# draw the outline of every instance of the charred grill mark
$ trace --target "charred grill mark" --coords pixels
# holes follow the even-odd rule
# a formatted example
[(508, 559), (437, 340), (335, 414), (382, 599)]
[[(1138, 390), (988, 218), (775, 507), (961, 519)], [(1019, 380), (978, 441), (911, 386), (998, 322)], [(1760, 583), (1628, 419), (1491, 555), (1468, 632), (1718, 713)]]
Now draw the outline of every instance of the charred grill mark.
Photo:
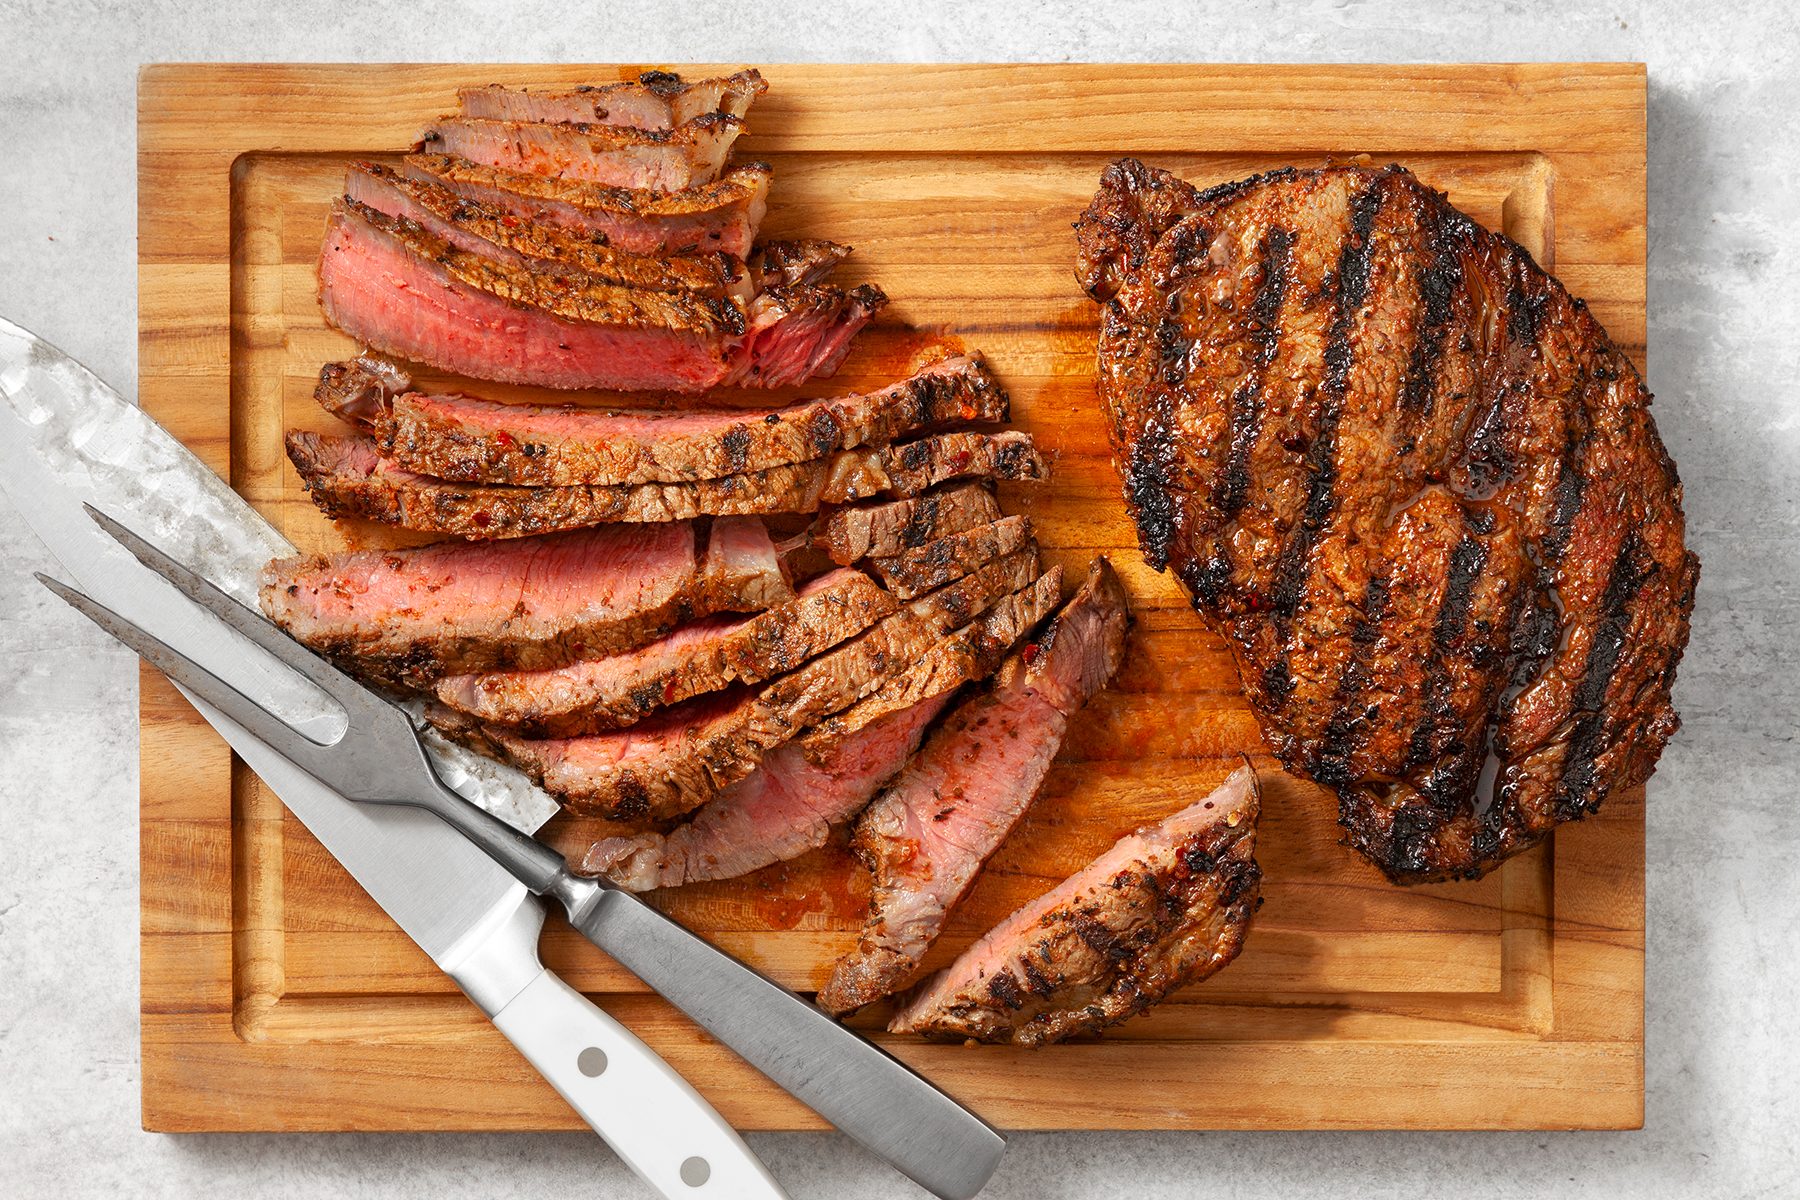
[(722, 435), (721, 444), (728, 465), (732, 473), (744, 472), (748, 463), (748, 453), (752, 439), (749, 429), (741, 423), (732, 426)]
[(1373, 258), (1372, 228), (1386, 192), (1387, 173), (1364, 185), (1350, 201), (1350, 230), (1339, 257), (1336, 296), (1325, 352), (1318, 431), (1307, 449), (1308, 486), (1301, 519), (1281, 552), (1271, 598), (1278, 621), (1291, 622), (1297, 612), (1307, 562), (1314, 539), (1330, 518), (1335, 502), (1337, 428), (1341, 420), (1353, 361), (1351, 334), (1367, 294)]
[[(1405, 767), (1410, 769), (1429, 761), (1435, 753), (1436, 734), (1442, 724), (1454, 716), (1447, 694), (1449, 684), (1448, 669), (1443, 658), (1454, 651), (1464, 636), (1472, 603), (1474, 587), (1486, 565), (1488, 554), (1487, 545), (1465, 533), (1452, 551), (1441, 603), (1433, 627), (1433, 653), (1427, 661), (1423, 683), (1424, 710), (1410, 737)], [(1442, 780), (1434, 787), (1429, 779), (1419, 787), (1430, 796), (1442, 792)]]
[(1421, 224), (1425, 227), (1430, 258), (1419, 278), (1421, 307), (1419, 335), (1411, 353), (1401, 397), (1402, 410), (1422, 420), (1430, 417), (1435, 410), (1438, 367), (1446, 345), (1456, 296), (1465, 279), (1456, 228), (1443, 220), (1434, 207), (1421, 213)]
[(1352, 650), (1340, 676), (1334, 710), (1326, 726), (1325, 737), (1312, 773), (1319, 782), (1331, 786), (1340, 786), (1353, 780), (1349, 761), (1359, 729), (1366, 723), (1366, 714), (1358, 710), (1358, 703), (1370, 680), (1368, 658), (1380, 636), (1382, 622), (1386, 619), (1389, 599), (1390, 580), (1378, 574), (1369, 580), (1361, 612), (1351, 633)]
[(1571, 710), (1579, 714), (1570, 737), (1555, 805), (1557, 820), (1577, 819), (1592, 811), (1604, 797), (1597, 793), (1597, 759), (1605, 747), (1607, 730), (1607, 692), (1624, 651), (1632, 613), (1632, 602), (1657, 568), (1637, 531), (1628, 533), (1612, 566), (1600, 606), (1599, 619), (1580, 682), (1571, 697)]
[(1263, 409), (1262, 394), (1268, 372), (1280, 342), (1280, 318), (1287, 291), (1294, 234), (1280, 227), (1269, 230), (1262, 247), (1261, 277), (1248, 320), (1250, 338), (1257, 348), (1247, 375), (1228, 401), (1230, 437), (1226, 458), (1215, 489), (1214, 502), (1221, 520), (1230, 520), (1243, 508), (1248, 490), (1248, 459), (1262, 427)]
[(1168, 424), (1167, 397), (1161, 397), (1155, 404), (1154, 410), (1147, 414), (1138, 436), (1131, 444), (1129, 457), (1122, 473), (1127, 502), (1135, 518), (1143, 554), (1148, 565), (1159, 572), (1167, 566), (1175, 533), (1176, 496), (1168, 486), (1170, 472), (1177, 450), (1174, 436)]

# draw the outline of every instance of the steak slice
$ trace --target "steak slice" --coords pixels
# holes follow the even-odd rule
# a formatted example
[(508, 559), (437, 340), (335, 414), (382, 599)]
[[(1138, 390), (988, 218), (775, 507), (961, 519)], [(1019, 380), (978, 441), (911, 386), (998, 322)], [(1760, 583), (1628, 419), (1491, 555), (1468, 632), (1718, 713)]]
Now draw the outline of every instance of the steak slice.
[(714, 409), (663, 413), (493, 402), (460, 395), (428, 395), (411, 390), (410, 380), (389, 364), (366, 357), (323, 367), (315, 396), (327, 410), (372, 432), (384, 456), (407, 470), (448, 480), (517, 485), (631, 484), (717, 478), (822, 458), (842, 448), (884, 445), (901, 436), (964, 421), (1005, 421), (1009, 414), (1008, 396), (978, 357), (954, 356), (930, 365), (908, 379), (873, 392), (804, 401), (774, 410)]
[(814, 761), (822, 761), (847, 737), (880, 718), (936, 695), (944, 694), (994, 673), (1009, 650), (1057, 607), (1061, 593), (1062, 569), (1058, 565), (997, 603), (977, 619), (931, 646), (857, 703), (824, 718), (800, 740), (803, 751)]
[(568, 91), (534, 91), (491, 85), (458, 91), (459, 105), (466, 116), (491, 120), (566, 123), (601, 123), (647, 130), (668, 130), (713, 112), (742, 118), (756, 98), (768, 90), (760, 72), (750, 69), (729, 76), (686, 82), (678, 74), (658, 71), (643, 72), (635, 82), (578, 87)]
[(1029, 516), (1017, 515), (937, 539), (890, 557), (868, 559), (866, 565), (896, 597), (906, 599), (961, 577), (976, 564), (1014, 551), (1030, 543), (1033, 537), (1033, 528)]
[(814, 545), (828, 553), (832, 561), (844, 566), (867, 557), (889, 558), (942, 537), (996, 521), (1002, 516), (993, 494), (982, 485), (971, 483), (929, 492), (919, 497), (838, 509), (821, 520), (814, 533)]
[(1203, 191), (1129, 159), (1111, 167), (1079, 228), (1080, 277), (1103, 306), (1098, 375), (1127, 501), (1151, 566), (1172, 566), (1199, 610), (1229, 643), (1268, 744), (1286, 767), (1337, 789), (1347, 839), (1399, 883), (1476, 876), (1647, 777), (1678, 721), (1668, 695), (1688, 633), (1698, 562), (1685, 548), (1680, 484), (1653, 422), (1639, 375), (1587, 310), (1513, 243), (1483, 229), (1400, 168), (1287, 170)]
[(437, 184), (467, 200), (488, 205), (517, 219), (550, 224), (623, 251), (649, 255), (686, 255), (717, 252), (742, 258), (748, 256), (765, 211), (772, 172), (767, 163), (750, 163), (732, 167), (714, 182), (677, 192), (655, 192), (572, 182), (494, 168), (449, 155), (411, 155), (405, 159), (401, 169), (407, 177)]
[(723, 790), (685, 822), (666, 834), (648, 832), (594, 842), (581, 863), (583, 873), (605, 877), (625, 890), (640, 892), (711, 880), (735, 878), (776, 862), (787, 861), (825, 844), (832, 826), (849, 821), (913, 753), (925, 728), (948, 701), (948, 695), (932, 698), (874, 723), (842, 743), (827, 761), (813, 765), (792, 744), (776, 750), (752, 773)]
[(422, 134), (418, 149), (421, 153), (446, 154), (502, 169), (535, 174), (549, 178), (635, 189), (675, 191), (715, 181), (744, 125), (740, 118), (713, 112), (668, 130), (642, 130), (619, 125), (544, 123), (453, 117), (440, 118)]
[(939, 639), (1021, 585), (1036, 571), (1035, 555), (1023, 553), (994, 563), (959, 582), (913, 602), (849, 642), (758, 688), (738, 687), (690, 701), (621, 730), (574, 738), (533, 740), (489, 728), (481, 732), (489, 746), (533, 777), (571, 810), (626, 820), (662, 820), (688, 813), (755, 769), (767, 754), (829, 714), (853, 704), (922, 656)]
[(1097, 558), (1081, 588), (1034, 639), (1006, 659), (991, 689), (962, 703), (932, 735), (925, 747), (858, 818), (853, 841), (854, 852), (872, 873), (871, 912), (853, 950), (837, 962), (817, 1001), (828, 1012), (843, 1014), (897, 991), (907, 983), (986, 862), (1028, 810), (1064, 740), (1070, 719), (1115, 675), (1124, 659), (1130, 616), (1124, 591), (1106, 558)]
[(329, 323), (376, 349), (468, 376), (547, 387), (697, 392), (728, 383), (777, 388), (836, 371), (852, 339), (886, 301), (879, 290), (865, 285), (850, 293), (827, 287), (782, 287), (755, 297), (748, 309), (727, 298), (619, 287), (570, 268), (522, 267), (460, 250), (414, 223), (345, 199), (334, 206), (319, 267), (321, 304)]
[(634, 651), (547, 670), (456, 675), (437, 681), (436, 698), (443, 704), (477, 720), (533, 737), (566, 737), (632, 725), (655, 710), (736, 683), (753, 684), (794, 669), (825, 650), (849, 639), (895, 610), (895, 600), (869, 577), (850, 568), (838, 568), (806, 584), (793, 599), (750, 617), (717, 617), (680, 627), (668, 635)]
[(792, 594), (767, 531), (754, 519), (720, 519), (701, 537), (691, 524), (625, 526), (503, 543), (443, 543), (410, 549), (385, 549), (276, 560), (266, 568), (260, 600), (267, 615), (304, 644), (381, 678), (417, 681), (449, 672), (542, 668), (636, 647), (667, 632), (682, 621), (720, 611), (756, 611), (784, 601)]
[(1254, 857), (1259, 801), (1254, 772), (1244, 766), (1204, 800), (1128, 836), (1088, 866), (1040, 898), (1020, 908), (919, 988), (890, 1021), (889, 1031), (1035, 1047), (1100, 1030), (1144, 1012), (1175, 989), (1211, 976), (1237, 957), (1260, 902), (1260, 871)]
[(834, 271), (852, 253), (853, 247), (822, 239), (801, 238), (772, 241), (759, 246), (748, 257), (747, 264), (757, 289), (820, 283)]
[(958, 474), (1041, 479), (1045, 468), (1024, 434), (943, 433), (894, 447), (841, 451), (832, 457), (717, 479), (615, 486), (520, 487), (449, 482), (407, 471), (382, 458), (373, 439), (291, 431), (283, 442), (313, 502), (331, 517), (375, 520), (418, 531), (485, 539), (516, 538), (610, 523), (641, 523), (686, 520), (701, 515), (748, 515), (813, 512), (824, 504), (860, 499), (882, 492), (917, 492)]
[[(754, 292), (750, 270), (738, 258), (718, 252), (682, 257), (654, 256), (622, 250), (548, 222), (523, 220), (497, 205), (464, 197), (444, 186), (375, 163), (359, 162), (347, 169), (345, 197), (391, 217), (404, 218), (460, 250), (525, 267), (547, 263), (576, 268), (600, 282), (655, 291), (689, 292), (748, 301)], [(805, 255), (810, 262), (826, 254), (795, 245), (766, 249), (763, 256), (784, 260)]]

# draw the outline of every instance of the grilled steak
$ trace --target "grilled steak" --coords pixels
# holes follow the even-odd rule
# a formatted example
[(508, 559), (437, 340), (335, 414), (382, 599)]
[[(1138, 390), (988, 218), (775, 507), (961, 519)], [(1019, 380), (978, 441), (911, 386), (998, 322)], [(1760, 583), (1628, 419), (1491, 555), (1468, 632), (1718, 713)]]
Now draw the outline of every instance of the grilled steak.
[[(855, 703), (924, 655), (940, 638), (1012, 591), (1035, 573), (1035, 554), (1020, 553), (914, 602), (849, 642), (758, 688), (737, 688), (693, 700), (621, 730), (567, 739), (531, 740), (490, 728), (480, 732), (488, 746), (528, 773), (571, 810), (630, 820), (671, 818), (692, 810), (756, 768), (767, 754), (829, 714)], [(466, 721), (458, 720), (446, 730), (467, 735)]]
[(866, 565), (896, 597), (906, 599), (961, 577), (975, 564), (1015, 551), (1033, 541), (1030, 517), (1017, 515), (937, 539), (890, 557), (868, 559)]
[(1071, 718), (1114, 676), (1123, 661), (1130, 617), (1124, 592), (1107, 559), (1099, 558), (1081, 588), (1036, 637), (1007, 659), (990, 690), (962, 703), (932, 735), (925, 747), (858, 818), (852, 847), (873, 875), (871, 913), (852, 951), (839, 960), (817, 1002), (829, 1012), (844, 1013), (875, 1001), (905, 986), (983, 866), (1029, 808), (1062, 743)]
[(752, 252), (746, 263), (757, 289), (820, 283), (852, 253), (852, 247), (822, 239), (799, 238), (779, 240), (761, 245)]
[(423, 133), (418, 148), (423, 153), (452, 155), (480, 164), (562, 180), (636, 189), (676, 191), (716, 180), (744, 123), (738, 118), (713, 112), (669, 130), (642, 130), (610, 124), (556, 124), (454, 117), (441, 118)]
[[(524, 267), (550, 262), (576, 268), (602, 283), (659, 291), (688, 292), (749, 301), (754, 291), (751, 273), (740, 259), (716, 252), (678, 258), (633, 253), (544, 221), (523, 220), (500, 206), (464, 197), (446, 187), (372, 162), (354, 163), (346, 173), (345, 196), (390, 217), (407, 219), (458, 249)], [(808, 253), (797, 245), (765, 250), (765, 256), (784, 261)], [(812, 250), (809, 263), (826, 252)], [(778, 271), (776, 282), (787, 282)]]
[(889, 558), (948, 535), (998, 520), (1001, 514), (992, 493), (978, 484), (965, 484), (912, 498), (840, 509), (821, 520), (813, 538), (816, 546), (828, 553), (834, 563), (849, 564), (867, 557)]
[(737, 518), (714, 521), (702, 544), (692, 524), (626, 526), (506, 543), (444, 543), (412, 549), (387, 549), (278, 560), (266, 567), (261, 597), (265, 613), (301, 642), (381, 678), (427, 679), (446, 672), (543, 668), (632, 648), (662, 635), (682, 621), (720, 611), (758, 611), (792, 595), (766, 530), (755, 520)]
[(845, 740), (828, 760), (815, 766), (792, 745), (776, 750), (752, 773), (724, 790), (667, 835), (653, 832), (605, 839), (591, 846), (580, 869), (635, 892), (740, 876), (773, 863), (789, 860), (825, 844), (832, 826), (851, 820), (887, 778), (899, 770), (918, 744), (924, 729), (950, 698), (945, 694), (891, 715)]
[(1259, 807), (1255, 777), (1246, 766), (1204, 800), (1126, 838), (1064, 883), (1018, 910), (920, 988), (889, 1023), (890, 1031), (1036, 1046), (1098, 1031), (1145, 1011), (1176, 988), (1211, 976), (1237, 957), (1260, 899), (1260, 874), (1254, 855)]
[(473, 377), (559, 388), (658, 389), (693, 393), (730, 382), (759, 387), (784, 386), (835, 371), (854, 336), (886, 301), (879, 290), (865, 285), (848, 294), (830, 287), (780, 287), (756, 297), (747, 310), (732, 299), (622, 287), (602, 282), (574, 268), (505, 263), (459, 249), (414, 223), (345, 199), (334, 206), (319, 267), (321, 305), (331, 324), (376, 349)]
[(669, 130), (710, 112), (742, 117), (768, 86), (757, 70), (750, 69), (725, 77), (686, 82), (677, 74), (658, 71), (643, 72), (636, 82), (580, 87), (564, 92), (511, 89), (497, 85), (459, 90), (458, 97), (463, 114), (480, 119), (542, 122), (601, 123), (650, 130)]
[(762, 162), (733, 166), (718, 181), (678, 192), (666, 193), (579, 183), (490, 167), (447, 155), (410, 155), (404, 162), (402, 172), (410, 178), (437, 184), (465, 199), (490, 206), (519, 220), (550, 224), (623, 251), (652, 255), (679, 255), (718, 252), (742, 258), (748, 255), (766, 209), (771, 168)]
[(292, 431), (284, 437), (288, 453), (313, 501), (331, 517), (370, 519), (418, 531), (487, 539), (519, 537), (619, 522), (639, 523), (684, 520), (700, 515), (746, 515), (813, 512), (822, 505), (861, 499), (883, 492), (916, 493), (954, 476), (969, 475), (1015, 479), (1043, 479), (1045, 468), (1026, 435), (1015, 431), (992, 435), (963, 432), (940, 434), (897, 446), (842, 451), (828, 458), (717, 479), (615, 486), (520, 487), (449, 482), (405, 471), (381, 457), (373, 439)]
[(1001, 600), (974, 621), (929, 647), (855, 705), (825, 717), (801, 739), (802, 750), (814, 761), (824, 761), (845, 738), (885, 716), (992, 674), (1010, 649), (1058, 605), (1063, 571), (1059, 565), (1045, 572), (1033, 582)]
[(429, 395), (410, 391), (410, 380), (389, 364), (368, 357), (323, 367), (315, 395), (326, 409), (367, 429), (378, 439), (382, 455), (410, 471), (447, 480), (517, 485), (630, 484), (716, 478), (822, 458), (841, 448), (885, 445), (900, 436), (964, 421), (1004, 421), (1008, 417), (1008, 396), (979, 358), (956, 356), (928, 366), (907, 380), (870, 393), (804, 401), (775, 410), (714, 409), (664, 414), (493, 402), (460, 395)]
[(456, 675), (438, 681), (435, 695), (441, 703), (485, 723), (511, 729), (529, 737), (566, 737), (634, 724), (653, 711), (737, 683), (753, 684), (794, 669), (814, 656), (858, 634), (896, 609), (895, 600), (869, 577), (853, 569), (839, 568), (806, 584), (793, 599), (750, 617), (717, 617), (687, 625), (636, 651), (547, 670)]
[(1127, 503), (1151, 566), (1172, 566), (1198, 607), (1228, 640), (1268, 743), (1286, 766), (1337, 789), (1347, 839), (1398, 882), (1475, 876), (1647, 777), (1678, 722), (1668, 695), (1687, 634), (1698, 563), (1685, 549), (1680, 484), (1647, 409), (1649, 393), (1590, 313), (1514, 244), (1481, 228), (1400, 168), (1287, 170), (1203, 191), (1129, 159), (1112, 166), (1079, 226), (1079, 278), (1103, 307), (1098, 372)]

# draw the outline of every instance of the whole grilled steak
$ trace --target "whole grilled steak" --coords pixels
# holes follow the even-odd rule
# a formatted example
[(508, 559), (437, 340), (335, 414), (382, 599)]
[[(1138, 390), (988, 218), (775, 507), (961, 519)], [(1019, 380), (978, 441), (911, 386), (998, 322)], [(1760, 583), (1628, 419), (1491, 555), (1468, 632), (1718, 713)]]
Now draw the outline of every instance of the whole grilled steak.
[(689, 394), (732, 382), (755, 387), (784, 386), (836, 371), (854, 336), (885, 302), (885, 296), (867, 284), (849, 293), (826, 286), (779, 287), (756, 297), (747, 309), (734, 299), (626, 287), (605, 283), (575, 268), (507, 263), (459, 249), (414, 223), (345, 199), (334, 206), (319, 266), (320, 301), (329, 323), (378, 350), (478, 378), (567, 389), (667, 390)]
[(897, 598), (906, 599), (962, 577), (976, 564), (1017, 550), (1033, 542), (1033, 529), (1029, 516), (1015, 515), (971, 529), (941, 537), (890, 557), (868, 559), (866, 565)]
[(686, 255), (716, 252), (743, 258), (748, 256), (765, 211), (772, 170), (765, 162), (732, 166), (717, 181), (677, 192), (658, 192), (581, 183), (495, 168), (450, 155), (410, 155), (400, 168), (407, 177), (439, 185), (464, 199), (488, 205), (518, 220), (546, 223), (624, 251), (650, 255)]
[(678, 74), (658, 71), (643, 72), (635, 82), (580, 87), (566, 91), (533, 91), (492, 85), (459, 90), (458, 97), (463, 114), (480, 119), (564, 123), (601, 123), (650, 130), (669, 130), (710, 112), (743, 117), (756, 97), (768, 89), (758, 70), (750, 69), (729, 76), (686, 82)]
[(924, 729), (949, 700), (947, 693), (885, 717), (844, 741), (826, 761), (814, 765), (792, 745), (775, 750), (754, 772), (724, 790), (668, 834), (651, 832), (599, 840), (585, 854), (581, 869), (635, 892), (736, 877), (776, 862), (787, 861), (825, 844), (831, 828), (853, 818), (885, 780), (896, 774), (917, 746)]
[(937, 975), (927, 980), (894, 1016), (890, 1031), (1036, 1046), (1098, 1031), (1145, 1011), (1175, 989), (1212, 975), (1237, 957), (1260, 899), (1260, 873), (1254, 855), (1259, 803), (1254, 773), (1243, 767), (1207, 798), (1128, 837), (1052, 891), (1020, 908)]
[(749, 617), (717, 617), (687, 625), (635, 651), (546, 670), (455, 675), (438, 681), (435, 695), (440, 702), (475, 719), (532, 737), (567, 737), (634, 724), (657, 709), (737, 683), (757, 683), (796, 668), (823, 651), (858, 634), (896, 609), (894, 598), (862, 572), (841, 567), (806, 584), (791, 600)]
[[(571, 810), (628, 820), (662, 820), (688, 813), (755, 769), (771, 750), (790, 741), (824, 717), (857, 702), (921, 658), (949, 632), (1014, 591), (1035, 573), (1036, 555), (1023, 553), (994, 563), (963, 580), (913, 602), (845, 644), (758, 688), (739, 687), (695, 699), (621, 730), (565, 739), (528, 739), (496, 729), (471, 730), (465, 717), (448, 722), (446, 732), (482, 742), (528, 773)], [(937, 692), (913, 696), (915, 703)]]
[(827, 552), (833, 562), (846, 565), (868, 557), (890, 558), (946, 536), (997, 521), (1002, 516), (992, 493), (979, 484), (965, 484), (930, 492), (919, 497), (848, 507), (832, 512), (820, 522), (814, 536), (814, 545)]
[(331, 517), (375, 520), (417, 531), (486, 539), (511, 538), (576, 529), (604, 523), (682, 521), (701, 515), (747, 515), (814, 512), (824, 504), (839, 504), (883, 493), (912, 495), (950, 478), (967, 476), (1041, 481), (1047, 471), (1026, 433), (1010, 431), (992, 435), (968, 432), (938, 434), (897, 446), (840, 451), (831, 457), (715, 479), (613, 486), (521, 487), (450, 482), (405, 471), (382, 457), (372, 438), (293, 431), (285, 436), (286, 450), (313, 501)]
[(531, 486), (614, 485), (718, 478), (821, 458), (843, 448), (885, 445), (902, 436), (965, 421), (1001, 422), (1009, 416), (1008, 396), (980, 359), (956, 355), (926, 367), (906, 380), (872, 392), (805, 401), (774, 410), (714, 409), (663, 413), (493, 402), (460, 395), (430, 395), (412, 391), (409, 379), (390, 364), (368, 357), (325, 365), (314, 395), (327, 410), (365, 428), (377, 438), (382, 455), (409, 471), (448, 480)]
[[(391, 217), (406, 219), (461, 250), (522, 266), (548, 262), (574, 267), (601, 282), (656, 291), (683, 291), (712, 296), (734, 296), (747, 303), (754, 291), (751, 273), (741, 259), (718, 252), (678, 257), (634, 253), (545, 221), (523, 220), (500, 206), (462, 196), (438, 183), (419, 179), (374, 162), (354, 163), (346, 173), (345, 196)], [(802, 253), (798, 248), (783, 247), (767, 252), (779, 260)]]
[(703, 536), (690, 524), (626, 526), (506, 543), (452, 543), (275, 560), (265, 570), (261, 599), (265, 612), (300, 642), (381, 678), (417, 681), (450, 672), (542, 668), (634, 648), (660, 636), (682, 621), (715, 612), (761, 610), (791, 597), (779, 557), (759, 521), (735, 518), (716, 520)]
[(1678, 721), (1668, 697), (1687, 634), (1698, 563), (1685, 549), (1680, 484), (1647, 409), (1649, 393), (1588, 311), (1514, 244), (1481, 228), (1400, 168), (1281, 171), (1204, 191), (1129, 159), (1110, 167), (1079, 226), (1079, 279), (1103, 306), (1098, 373), (1126, 498), (1150, 564), (1174, 568), (1196, 605), (1228, 639), (1268, 743), (1285, 765), (1337, 789), (1347, 838), (1397, 882), (1476, 876), (1647, 777)]
[(441, 118), (423, 133), (418, 149), (424, 153), (450, 155), (502, 169), (530, 173), (550, 178), (608, 186), (674, 192), (715, 181), (744, 125), (740, 118), (719, 113), (705, 114), (670, 130), (643, 130), (621, 125), (545, 123), (454, 117)]
[(1029, 808), (1063, 742), (1071, 718), (1111, 679), (1123, 662), (1130, 617), (1124, 591), (1106, 558), (1099, 558), (1076, 594), (1037, 635), (1004, 662), (991, 689), (964, 701), (934, 733), (921, 751), (858, 818), (853, 839), (854, 852), (872, 873), (871, 913), (852, 950), (837, 962), (817, 1001), (829, 1012), (844, 1013), (875, 1001), (905, 986), (980, 871)]

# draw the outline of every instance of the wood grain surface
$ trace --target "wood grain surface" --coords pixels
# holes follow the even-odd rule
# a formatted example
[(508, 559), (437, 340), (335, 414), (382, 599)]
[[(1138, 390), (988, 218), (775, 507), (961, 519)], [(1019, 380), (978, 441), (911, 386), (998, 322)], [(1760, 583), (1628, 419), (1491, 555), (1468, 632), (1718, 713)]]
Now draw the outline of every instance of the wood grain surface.
[[(1034, 516), (1048, 557), (1078, 571), (1096, 551), (1114, 555), (1140, 620), (1121, 680), (1081, 716), (1032, 813), (995, 858), (932, 957), (935, 964), (1136, 825), (1165, 815), (1220, 782), (1244, 752), (1263, 770), (1265, 906), (1237, 964), (1101, 1039), (1032, 1052), (881, 1040), (1003, 1128), (1627, 1128), (1642, 1124), (1643, 812), (1637, 792), (1478, 882), (1398, 889), (1338, 843), (1333, 799), (1281, 773), (1265, 752), (1221, 642), (1202, 630), (1173, 581), (1144, 567), (1117, 493), (1091, 378), (1097, 315), (1073, 283), (1071, 225), (1110, 159), (1132, 152), (1204, 184), (1278, 165), (1363, 154), (1404, 163), (1479, 220), (1516, 238), (1588, 303), (1641, 366), (1645, 276), (1645, 77), (1639, 65), (1431, 66), (1427, 67), (773, 66), (739, 153), (776, 165), (767, 233), (825, 236), (857, 246), (844, 278), (878, 281), (895, 300), (835, 379), (801, 390), (814, 395), (890, 381), (939, 329), (984, 352), (1013, 395), (1016, 417), (1055, 458), (1049, 486), (1007, 490), (1008, 507)], [(574, 1115), (160, 677), (146, 672), (142, 696), (142, 1008), (144, 1124), (156, 1130), (577, 1129)], [(389, 530), (331, 526), (305, 498), (280, 449), (283, 429), (332, 427), (309, 396), (319, 365), (354, 350), (318, 313), (313, 269), (327, 208), (352, 157), (392, 158), (467, 84), (607, 82), (662, 63), (603, 66), (155, 66), (139, 80), (141, 402), (303, 549), (395, 542)], [(795, 988), (814, 989), (860, 922), (867, 885), (837, 845), (751, 876), (655, 897), (672, 915)], [(821, 1123), (568, 930), (551, 924), (545, 960), (663, 1053), (741, 1129), (817, 1128)], [(584, 847), (597, 825), (560, 818), (545, 834), (565, 850)]]

